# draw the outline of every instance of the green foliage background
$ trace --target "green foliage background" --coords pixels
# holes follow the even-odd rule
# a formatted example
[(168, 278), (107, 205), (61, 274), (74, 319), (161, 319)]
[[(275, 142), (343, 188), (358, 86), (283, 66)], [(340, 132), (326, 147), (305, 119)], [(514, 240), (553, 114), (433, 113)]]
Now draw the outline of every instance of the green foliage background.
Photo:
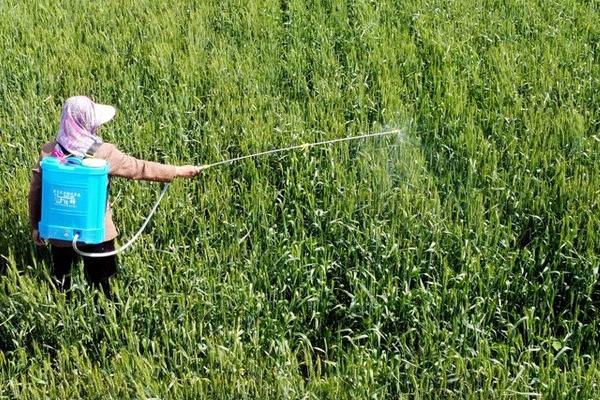
[[(0, 212), (2, 269), (0, 295), (0, 398), (494, 398), (499, 397), (598, 398), (600, 371), (598, 345), (600, 190), (599, 3), (595, 1), (475, 1), (471, 0), (349, 1), (0, 1), (0, 175), (3, 186)], [(30, 172), (42, 143), (54, 137), (63, 100), (77, 93), (118, 107), (117, 118), (101, 130), (103, 138), (137, 157), (172, 163), (205, 163), (276, 147), (400, 127), (402, 136), (285, 154), (208, 171), (199, 180), (175, 182), (146, 235), (121, 258), (114, 303), (95, 305), (78, 268), (74, 298), (69, 301), (50, 287), (47, 252), (31, 245), (26, 203)], [(134, 233), (158, 192), (158, 185), (115, 180), (111, 196), (123, 239)]]

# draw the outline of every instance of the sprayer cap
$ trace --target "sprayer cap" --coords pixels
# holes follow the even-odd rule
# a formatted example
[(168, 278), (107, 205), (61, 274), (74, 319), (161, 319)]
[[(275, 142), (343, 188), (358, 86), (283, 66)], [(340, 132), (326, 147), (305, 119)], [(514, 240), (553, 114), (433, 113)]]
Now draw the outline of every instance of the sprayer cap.
[(107, 162), (107, 161), (103, 159), (91, 158), (87, 158), (82, 160), (82, 165), (88, 167), (97, 168), (101, 168), (105, 166)]

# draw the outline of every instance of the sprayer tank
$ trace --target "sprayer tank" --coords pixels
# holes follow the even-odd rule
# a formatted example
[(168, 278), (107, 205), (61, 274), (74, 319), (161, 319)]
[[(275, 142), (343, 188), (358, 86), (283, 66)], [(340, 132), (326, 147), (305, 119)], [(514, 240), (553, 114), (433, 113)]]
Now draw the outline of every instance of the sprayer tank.
[(108, 191), (108, 176), (109, 166), (106, 161), (98, 159), (80, 159), (71, 157), (65, 162), (53, 157), (46, 157), (41, 161), (42, 193), (41, 220), (39, 224), (40, 236), (45, 239), (55, 239), (71, 241), (75, 235), (79, 234), (78, 241), (90, 244), (100, 243), (104, 241), (105, 231), (104, 221)]

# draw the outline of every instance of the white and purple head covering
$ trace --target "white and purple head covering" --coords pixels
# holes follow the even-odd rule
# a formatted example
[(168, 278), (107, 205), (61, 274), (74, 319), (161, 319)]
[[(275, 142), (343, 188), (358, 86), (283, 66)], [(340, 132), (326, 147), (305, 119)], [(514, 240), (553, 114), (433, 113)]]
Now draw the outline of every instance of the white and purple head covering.
[(57, 135), (57, 144), (53, 150), (52, 155), (59, 158), (65, 158), (70, 154), (79, 157), (83, 157), (92, 145), (102, 143), (101, 138), (96, 135), (96, 131), (99, 126), (111, 120), (114, 116), (116, 112), (115, 108), (111, 106), (94, 103), (91, 99), (85, 96), (75, 96), (67, 99), (64, 104), (61, 117), (60, 126)]

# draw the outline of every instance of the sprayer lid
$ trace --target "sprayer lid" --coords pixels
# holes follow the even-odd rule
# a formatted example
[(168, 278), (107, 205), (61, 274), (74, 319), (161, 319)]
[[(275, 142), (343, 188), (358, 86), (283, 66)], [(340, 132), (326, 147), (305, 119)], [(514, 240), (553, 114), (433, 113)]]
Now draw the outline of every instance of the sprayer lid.
[(82, 165), (87, 167), (98, 168), (106, 167), (107, 161), (103, 159), (91, 158), (86, 158), (82, 160)]

